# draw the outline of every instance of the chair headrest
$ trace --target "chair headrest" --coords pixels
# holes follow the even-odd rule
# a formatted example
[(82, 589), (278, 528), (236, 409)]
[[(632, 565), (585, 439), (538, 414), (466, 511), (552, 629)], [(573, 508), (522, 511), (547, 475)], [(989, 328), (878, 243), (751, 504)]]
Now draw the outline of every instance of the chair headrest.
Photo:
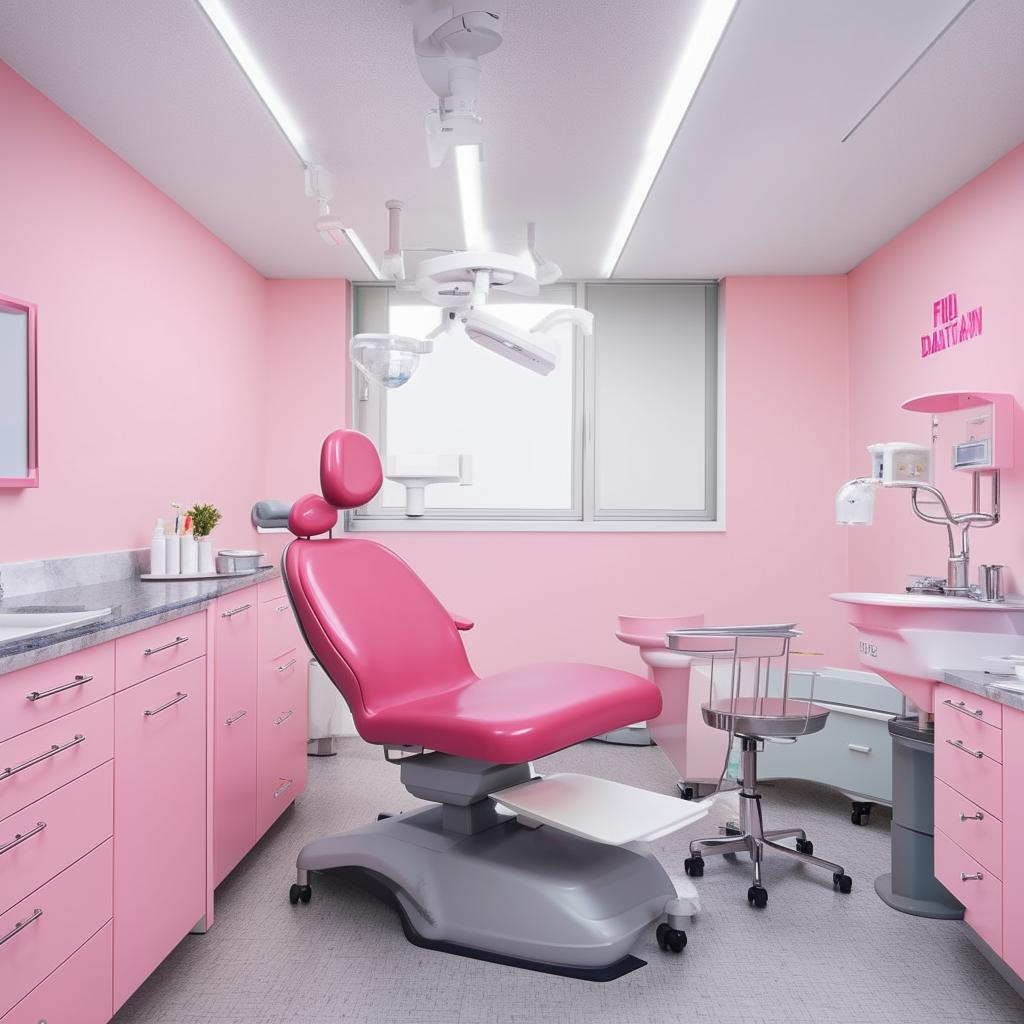
[(338, 509), (353, 509), (366, 504), (377, 494), (383, 484), (383, 474), (380, 458), (371, 440), (360, 432), (349, 429), (339, 429), (328, 435), (322, 444), (320, 466), (321, 493), (328, 503)]
[(328, 435), (322, 444), (320, 466), (320, 482), (323, 496), (309, 493), (294, 503), (288, 516), (288, 528), (295, 536), (308, 538), (327, 532), (337, 524), (337, 510), (358, 508), (373, 499), (382, 486), (383, 474), (379, 456), (371, 440), (360, 432), (349, 429), (339, 429)]

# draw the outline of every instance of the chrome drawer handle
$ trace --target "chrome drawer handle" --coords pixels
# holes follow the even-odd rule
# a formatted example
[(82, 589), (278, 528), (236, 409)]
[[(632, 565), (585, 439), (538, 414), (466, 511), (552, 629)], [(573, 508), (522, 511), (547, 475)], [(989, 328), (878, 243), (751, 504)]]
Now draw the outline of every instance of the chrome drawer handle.
[(182, 644), (188, 642), (189, 637), (177, 636), (173, 641), (154, 648), (148, 648), (143, 651), (144, 656), (150, 656), (154, 654)]
[(289, 610), (290, 606), (288, 603), (282, 605), (277, 607), (276, 611), (279, 613)]
[(277, 671), (282, 673), (288, 670), (294, 666), (297, 662), (297, 658), (292, 658), (287, 662), (277, 667)]
[(222, 613), (221, 618), (229, 618), (241, 613), (252, 608), (251, 602)]
[(283, 780), (284, 784), (274, 791), (273, 798), (277, 798), (292, 786), (294, 780), (290, 779)]
[(871, 746), (850, 743), (848, 747), (851, 751), (864, 754), (869, 754), (871, 751)]
[(980, 812), (971, 815), (961, 812), (959, 816), (961, 822), (972, 821), (980, 821), (984, 820), (984, 813)]
[(175, 705), (186, 699), (189, 695), (188, 693), (179, 691), (175, 697), (154, 709), (148, 709), (144, 711), (144, 716), (149, 717), (154, 716)]
[(47, 827), (47, 823), (43, 821), (39, 821), (36, 826), (27, 832), (22, 834), (16, 834), (13, 839), (0, 847), (0, 856), (15, 848), (32, 837), (40, 833)]
[(943, 702), (946, 705), (963, 713), (971, 715), (975, 717), (983, 717), (984, 713), (982, 709), (969, 709), (964, 701), (955, 702), (951, 699), (946, 698)]
[(0, 946), (10, 940), (43, 915), (42, 909), (37, 908), (32, 911), (31, 916), (22, 921), (16, 923), (12, 929), (4, 935), (0, 937)]
[(239, 711), (225, 720), (225, 725), (229, 726), (247, 715), (247, 710), (239, 710)]
[(981, 751), (975, 751), (965, 746), (961, 740), (956, 740), (946, 739), (946, 743), (961, 751), (979, 759), (984, 757), (984, 753)]
[(294, 714), (293, 710), (289, 710), (275, 719), (275, 725), (281, 725), (290, 718)]
[(984, 873), (980, 871), (973, 873), (967, 873), (961, 872), (960, 876), (961, 882), (972, 881), (979, 881), (984, 880)]
[(14, 767), (8, 767), (0, 773), (0, 781), (4, 780), (60, 753), (83, 742), (86, 737), (82, 734), (77, 734), (72, 740), (62, 745), (54, 744), (45, 752), (36, 756), (21, 764)]
[(94, 675), (82, 675), (76, 674), (73, 680), (64, 684), (60, 685), (44, 691), (34, 691), (26, 695), (26, 699), (33, 702), (48, 697), (89, 682), (94, 679)]

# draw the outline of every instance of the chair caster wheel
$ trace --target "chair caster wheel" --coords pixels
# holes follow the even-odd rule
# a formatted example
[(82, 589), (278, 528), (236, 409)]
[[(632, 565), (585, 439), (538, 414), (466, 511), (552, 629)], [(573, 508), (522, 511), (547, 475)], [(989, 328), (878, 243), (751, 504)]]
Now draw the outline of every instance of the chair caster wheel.
[(292, 884), (289, 891), (289, 900), (290, 904), (295, 905), (301, 901), (304, 905), (310, 902), (312, 893), (310, 885), (304, 885)]
[(686, 932), (672, 928), (666, 923), (660, 923), (657, 928), (656, 936), (659, 947), (664, 951), (669, 951), (680, 954), (687, 943)]
[(762, 886), (756, 885), (750, 887), (747, 894), (748, 902), (759, 909), (767, 906), (768, 896), (766, 889)]
[(686, 786), (681, 783), (678, 786), (681, 799), (691, 801), (695, 799), (695, 789), (691, 786)]
[(874, 805), (869, 802), (853, 801), (852, 806), (851, 821), (854, 825), (861, 826), (865, 826), (869, 823), (871, 811)]
[(833, 878), (834, 886), (840, 893), (847, 894), (852, 891), (852, 877), (842, 873), (834, 873)]
[(803, 840), (797, 839), (795, 848), (797, 852), (809, 855), (813, 855), (814, 848), (812, 840)]
[(698, 855), (686, 858), (684, 862), (684, 869), (686, 874), (691, 877), (702, 877), (704, 873), (704, 860), (702, 856)]

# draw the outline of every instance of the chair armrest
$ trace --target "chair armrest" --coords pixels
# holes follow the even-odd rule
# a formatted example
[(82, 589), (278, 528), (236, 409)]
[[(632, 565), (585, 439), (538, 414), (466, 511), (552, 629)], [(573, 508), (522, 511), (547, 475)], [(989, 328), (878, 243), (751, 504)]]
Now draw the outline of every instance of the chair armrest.
[(449, 613), (458, 630), (463, 631), (471, 630), (474, 626), (474, 622), (461, 614), (455, 613)]

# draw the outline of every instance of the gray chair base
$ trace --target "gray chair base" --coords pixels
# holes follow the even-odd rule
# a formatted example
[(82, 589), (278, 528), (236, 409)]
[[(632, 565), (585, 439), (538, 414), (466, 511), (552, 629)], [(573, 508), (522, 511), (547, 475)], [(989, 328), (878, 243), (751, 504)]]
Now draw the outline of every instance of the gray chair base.
[[(725, 826), (720, 836), (697, 839), (690, 843), (690, 856), (683, 864), (688, 875), (701, 876), (704, 870), (704, 855), (747, 853), (753, 864), (753, 881), (748, 891), (748, 902), (757, 907), (767, 906), (767, 891), (763, 883), (762, 864), (767, 849), (833, 873), (833, 886), (843, 893), (851, 892), (852, 880), (839, 864), (816, 857), (803, 829), (764, 830), (761, 806), (762, 795), (757, 785), (757, 738), (742, 737), (742, 787), (740, 791), (740, 819)], [(796, 838), (796, 848), (782, 845), (778, 840)]]
[[(307, 902), (311, 896), (309, 873), (340, 868), (357, 868), (390, 894), (400, 910), (407, 936), (418, 944), (476, 957), (605, 981), (641, 964), (629, 956), (643, 930), (664, 918), (677, 899), (676, 889), (660, 863), (644, 849), (608, 846), (545, 826), (532, 828), (497, 810), (493, 800), (479, 796), (480, 789), (495, 791), (530, 777), (529, 766), (496, 766), (428, 753), (402, 762), (403, 783), (415, 794), (445, 795), (444, 802), (384, 819), (359, 829), (309, 843), (297, 857), (297, 882), (291, 893), (292, 902)], [(681, 930), (682, 920), (669, 918), (667, 927)]]

